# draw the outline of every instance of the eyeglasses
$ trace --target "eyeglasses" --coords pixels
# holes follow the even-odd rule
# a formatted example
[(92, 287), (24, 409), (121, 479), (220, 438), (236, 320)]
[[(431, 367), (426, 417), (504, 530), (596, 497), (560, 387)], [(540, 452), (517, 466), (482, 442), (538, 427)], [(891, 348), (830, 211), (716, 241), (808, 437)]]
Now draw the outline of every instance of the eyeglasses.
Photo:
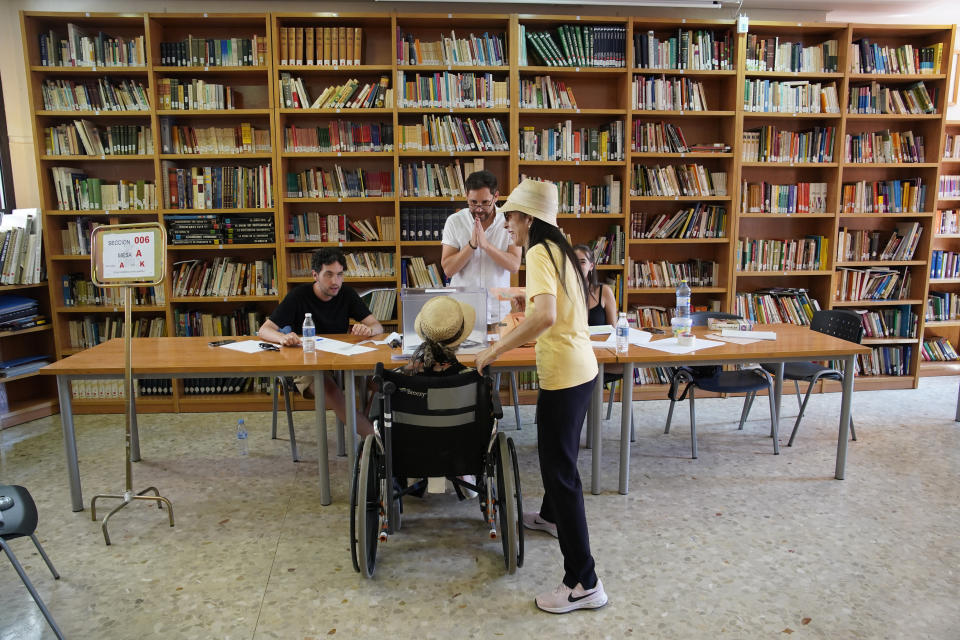
[(471, 209), (487, 209), (495, 204), (497, 200), (486, 200), (481, 202), (475, 201), (468, 201), (468, 207)]
[(264, 342), (260, 342), (258, 346), (260, 349), (265, 350), (280, 351), (280, 347), (276, 345)]

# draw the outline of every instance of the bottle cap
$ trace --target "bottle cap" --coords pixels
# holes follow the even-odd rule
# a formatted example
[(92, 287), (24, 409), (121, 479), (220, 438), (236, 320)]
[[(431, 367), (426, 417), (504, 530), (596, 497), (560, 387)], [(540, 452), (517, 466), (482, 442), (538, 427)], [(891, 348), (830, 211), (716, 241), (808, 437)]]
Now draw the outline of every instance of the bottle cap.
[(242, 419), (239, 419), (238, 424), (245, 424), (245, 423), (244, 419), (240, 418)]

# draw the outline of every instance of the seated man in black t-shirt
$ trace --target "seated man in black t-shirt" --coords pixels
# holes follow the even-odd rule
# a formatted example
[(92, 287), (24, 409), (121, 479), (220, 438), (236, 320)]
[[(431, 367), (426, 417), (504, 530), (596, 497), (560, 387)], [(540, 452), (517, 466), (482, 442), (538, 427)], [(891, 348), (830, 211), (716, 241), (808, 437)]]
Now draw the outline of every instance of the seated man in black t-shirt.
[[(334, 248), (321, 248), (313, 254), (311, 263), (313, 283), (300, 285), (290, 291), (270, 317), (264, 323), (257, 334), (261, 339), (291, 347), (302, 344), (299, 335), (293, 330), (284, 334), (281, 328), (288, 327), (294, 329), (302, 327), (306, 312), (312, 313), (317, 335), (325, 334), (350, 333), (361, 336), (370, 336), (383, 333), (383, 328), (353, 288), (343, 284), (343, 274), (347, 264), (341, 251)], [(325, 378), (326, 405), (333, 410), (339, 419), (345, 423), (345, 400), (342, 392), (329, 374)], [(361, 436), (374, 432), (368, 418), (357, 412), (357, 431)], [(305, 397), (312, 397), (312, 375), (298, 378), (297, 385)], [(350, 318), (358, 322), (351, 327), (349, 323)]]

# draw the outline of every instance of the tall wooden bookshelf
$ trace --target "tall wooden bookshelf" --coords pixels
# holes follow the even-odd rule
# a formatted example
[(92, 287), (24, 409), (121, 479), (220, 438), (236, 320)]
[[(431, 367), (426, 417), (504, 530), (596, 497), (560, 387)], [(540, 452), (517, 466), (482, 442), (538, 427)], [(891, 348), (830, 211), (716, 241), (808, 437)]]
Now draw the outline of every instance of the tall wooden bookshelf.
[[(479, 162), (498, 177), (504, 195), (528, 175), (598, 194), (617, 183), (620, 195), (587, 209), (584, 198), (560, 214), (560, 224), (576, 243), (619, 237), (621, 255), (601, 266), (601, 276), (615, 282), (620, 309), (673, 306), (674, 285), (654, 286), (634, 278), (635, 265), (648, 261), (684, 262), (693, 258), (716, 264), (712, 282), (693, 287), (693, 304), (729, 311), (737, 309), (738, 295), (772, 287), (804, 288), (824, 308), (886, 309), (901, 306), (920, 316), (916, 336), (866, 340), (876, 346), (911, 346), (906, 375), (863, 377), (858, 388), (915, 387), (920, 370), (919, 343), (923, 332), (957, 331), (942, 323), (923, 324), (931, 250), (956, 247), (953, 239), (932, 235), (944, 119), (953, 27), (757, 22), (740, 35), (731, 21), (512, 14), (289, 13), (231, 14), (108, 14), (23, 12), (22, 18), (44, 224), (53, 338), (58, 358), (71, 354), (70, 320), (119, 315), (114, 306), (64, 304), (63, 276), (89, 273), (88, 256), (65, 252), (60, 233), (80, 218), (95, 222), (170, 221), (185, 213), (272, 217), (275, 234), (273, 243), (170, 246), (168, 264), (226, 256), (242, 261), (264, 260), (276, 263), (276, 291), (262, 295), (177, 297), (168, 278), (161, 300), (135, 307), (134, 318), (161, 318), (168, 336), (176, 333), (183, 311), (226, 314), (240, 308), (267, 315), (291, 287), (310, 280), (304, 257), (319, 246), (337, 246), (352, 254), (374, 254), (384, 271), (350, 275), (347, 281), (358, 289), (400, 289), (407, 257), (440, 266), (440, 239), (400, 236), (408, 215), (441, 213), (438, 222), (465, 203), (460, 192), (402, 191), (411, 166), (445, 168)], [(246, 209), (176, 208), (162, 188), (172, 169), (206, 167), (267, 167), (271, 180), (268, 202)], [(52, 29), (62, 38), (70, 22), (88, 33), (144, 39), (145, 64), (118, 68), (41, 65), (38, 36)], [(157, 185), (157, 204), (140, 209), (62, 210), (58, 205), (51, 168), (72, 167), (107, 182), (136, 178)], [(122, 124), (150, 127), (152, 153), (55, 156), (45, 154), (44, 129), (81, 119), (103, 127)], [(145, 110), (56, 111), (43, 108), (45, 81), (98, 79), (142, 83), (150, 103)], [(839, 228), (891, 233), (899, 222), (917, 222), (924, 228), (912, 260), (849, 263), (837, 257)], [(238, 127), (244, 123), (270, 133), (270, 149), (206, 155), (162, 148), (164, 127)], [(869, 74), (851, 72), (851, 44), (864, 38), (887, 47), (945, 45), (939, 73)], [(919, 177), (929, 190), (921, 209), (902, 214), (843, 212), (843, 184)], [(594, 66), (581, 57), (571, 64), (543, 65), (527, 34), (549, 32), (557, 39), (578, 29), (620, 38), (622, 57)], [(901, 90), (921, 81), (936, 97), (936, 113), (900, 115), (847, 113), (849, 88), (873, 83)], [(168, 64), (166, 43), (192, 39), (252, 38), (264, 39), (263, 60), (250, 65)], [(838, 110), (806, 114), (800, 109), (757, 111), (745, 104), (745, 91), (764, 82), (835, 85)], [(820, 235), (825, 249), (817, 268), (746, 268), (737, 261), (740, 240), (788, 240)], [(551, 130), (622, 131), (622, 153), (598, 159), (528, 155), (528, 141)], [(825, 183), (824, 207), (814, 213), (742, 212), (743, 184)], [(806, 160), (745, 158), (744, 134), (760, 131), (792, 136), (829, 128), (833, 142), (829, 159)], [(863, 267), (889, 267), (910, 271), (911, 285), (904, 300), (847, 302), (836, 296), (842, 270)], [(845, 137), (886, 131), (924, 136), (924, 162), (857, 163), (845, 161)], [(450, 120), (469, 128), (468, 119), (502, 127), (508, 147), (474, 149), (408, 144), (413, 125)], [(758, 38), (810, 48), (835, 40), (835, 68), (764, 70), (750, 62)], [(169, 81), (194, 81), (229, 86), (242, 100), (232, 109), (168, 109), (158, 101)], [(267, 408), (264, 394), (190, 396), (178, 383), (170, 396), (137, 400), (146, 411), (200, 411), (226, 407)], [(712, 233), (648, 238), (635, 228), (661, 216), (700, 207), (723, 215)], [(410, 92), (411, 88), (478, 81), (509, 84), (506, 101), (451, 105)], [(657, 167), (666, 173), (689, 167), (716, 182), (711, 192), (658, 194), (646, 189), (639, 175)], [(326, 89), (353, 81), (389, 90), (382, 105), (315, 105)], [(476, 38), (499, 55), (478, 60), (433, 59), (431, 43)], [(317, 171), (384, 182), (372, 191), (311, 190), (306, 181)], [(323, 236), (309, 227), (310, 213), (315, 223), (366, 222), (381, 238)], [(707, 104), (652, 104), (635, 97), (637, 90), (662, 96), (665, 87), (687, 96), (701, 87)], [(545, 85), (547, 75), (555, 88), (570, 88), (577, 105), (536, 102), (523, 89)], [(645, 134), (679, 127), (690, 150), (643, 146)], [(327, 135), (332, 127), (361, 137), (344, 147), (323, 146), (308, 135)], [(79, 411), (121, 410), (120, 400), (77, 401)], [(672, 38), (691, 45), (687, 56), (664, 62)], [(717, 53), (694, 62), (692, 44), (719, 42)], [(402, 316), (398, 299), (381, 321), (395, 327)], [(637, 392), (641, 397), (661, 397), (662, 385), (642, 385)], [(326, 38), (337, 39), (337, 59), (327, 59)], [(367, 137), (392, 132), (392, 148)], [(389, 240), (381, 235), (391, 224), (396, 234)]]

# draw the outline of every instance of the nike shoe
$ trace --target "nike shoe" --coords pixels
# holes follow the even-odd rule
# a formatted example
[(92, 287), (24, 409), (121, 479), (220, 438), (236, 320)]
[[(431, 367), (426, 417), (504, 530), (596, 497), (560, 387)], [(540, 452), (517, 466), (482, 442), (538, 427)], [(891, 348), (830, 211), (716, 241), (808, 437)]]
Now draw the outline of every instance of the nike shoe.
[(561, 583), (555, 590), (538, 595), (535, 600), (537, 607), (547, 612), (558, 614), (565, 613), (580, 609), (594, 609), (602, 607), (607, 604), (608, 598), (599, 579), (596, 586), (588, 590), (584, 589), (579, 583), (572, 589)]
[(535, 512), (525, 512), (523, 515), (523, 521), (524, 527), (533, 530), (540, 530), (546, 532), (554, 537), (558, 537), (557, 528), (556, 524), (547, 521), (540, 517), (539, 513)]

